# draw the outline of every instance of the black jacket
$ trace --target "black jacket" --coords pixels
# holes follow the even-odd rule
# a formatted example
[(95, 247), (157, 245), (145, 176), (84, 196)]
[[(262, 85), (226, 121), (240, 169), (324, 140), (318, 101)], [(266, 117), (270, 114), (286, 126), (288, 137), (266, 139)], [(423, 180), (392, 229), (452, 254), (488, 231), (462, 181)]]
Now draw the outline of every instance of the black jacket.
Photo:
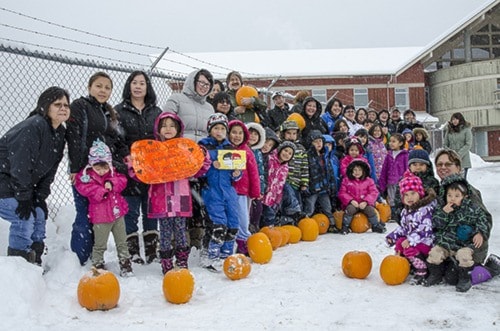
[(39, 199), (44, 200), (50, 195), (50, 186), (54, 179), (59, 164), (62, 158), (65, 144), (65, 128), (61, 124), (57, 129), (53, 128), (48, 118), (36, 114), (14, 126), (0, 140), (0, 198), (9, 198), (13, 197), (19, 200), (28, 200)]
[(267, 113), (266, 119), (263, 124), (263, 126), (271, 128), (274, 131), (278, 131), (280, 126), (292, 113), (290, 109), (289, 108), (288, 104), (284, 103), (284, 109), (282, 109), (276, 106), (272, 109), (268, 110)]

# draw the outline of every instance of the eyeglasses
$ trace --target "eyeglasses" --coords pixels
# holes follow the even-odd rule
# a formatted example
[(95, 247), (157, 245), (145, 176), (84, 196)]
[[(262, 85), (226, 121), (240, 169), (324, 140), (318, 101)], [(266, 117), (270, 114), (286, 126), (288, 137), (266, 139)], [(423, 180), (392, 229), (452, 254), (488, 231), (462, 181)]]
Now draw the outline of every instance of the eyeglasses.
[(53, 106), (59, 109), (63, 109), (64, 108), (69, 109), (69, 104), (60, 102), (57, 102), (52, 104)]
[(223, 104), (228, 104), (229, 106), (230, 102), (229, 100), (220, 100), (222, 101), (218, 101), (218, 103)]
[(197, 83), (200, 87), (206, 88), (210, 87), (210, 83), (206, 82), (203, 82), (198, 80)]
[(444, 167), (448, 168), (454, 165), (454, 163), (450, 162), (439, 162), (441, 163), (436, 163), (436, 166), (437, 168)]

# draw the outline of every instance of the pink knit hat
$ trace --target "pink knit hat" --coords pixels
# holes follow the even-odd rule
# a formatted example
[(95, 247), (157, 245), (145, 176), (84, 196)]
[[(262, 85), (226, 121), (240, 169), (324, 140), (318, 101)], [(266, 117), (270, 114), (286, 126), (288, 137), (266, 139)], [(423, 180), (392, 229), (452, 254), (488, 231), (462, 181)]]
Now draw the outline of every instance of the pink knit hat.
[(403, 196), (406, 192), (410, 191), (414, 191), (418, 193), (421, 198), (424, 197), (425, 194), (422, 182), (420, 178), (412, 173), (408, 170), (404, 173), (404, 174), (402, 179), (400, 180), (399, 184), (401, 196)]

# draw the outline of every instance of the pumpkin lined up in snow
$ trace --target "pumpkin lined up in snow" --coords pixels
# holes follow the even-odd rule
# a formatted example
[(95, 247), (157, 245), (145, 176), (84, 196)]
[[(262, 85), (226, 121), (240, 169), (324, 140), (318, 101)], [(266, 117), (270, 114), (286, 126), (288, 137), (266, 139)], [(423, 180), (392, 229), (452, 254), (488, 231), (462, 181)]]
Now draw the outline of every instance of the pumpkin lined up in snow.
[(271, 260), (273, 253), (272, 245), (267, 235), (261, 232), (259, 232), (250, 236), (247, 240), (247, 244), (248, 252), (253, 262), (261, 264), (266, 264)]
[(401, 256), (395, 255), (389, 255), (384, 258), (381, 263), (379, 272), (382, 279), (387, 285), (398, 285), (403, 283), (406, 279), (410, 271), (410, 265), (407, 259)]
[(275, 250), (279, 247), (281, 246), (282, 242), (283, 241), (281, 232), (273, 227), (266, 226), (261, 229), (260, 232), (264, 233), (269, 239), (271, 243), (272, 249)]
[(306, 241), (315, 241), (317, 238), (319, 234), (319, 228), (317, 223), (314, 219), (307, 217), (302, 219), (301, 219), (298, 224), (299, 229), (301, 230), (302, 234), (301, 240)]
[(183, 304), (188, 302), (191, 298), (193, 294), (194, 288), (194, 278), (192, 274), (188, 269), (182, 268), (176, 268), (171, 270), (166, 273), (163, 279), (163, 285), (162, 285), (164, 297), (168, 302), (176, 304)]
[(89, 310), (108, 310), (117, 306), (120, 295), (120, 288), (118, 280), (112, 272), (92, 267), (92, 269), (81, 278), (79, 282), (77, 291), (78, 301), (81, 306)]
[(333, 214), (334, 219), (335, 221), (335, 225), (337, 229), (341, 229), (342, 228), (342, 224), (344, 213), (344, 211), (340, 210), (336, 210)]
[[(236, 102), (238, 106), (243, 106), (242, 101), (243, 98), (257, 98), (258, 96), (258, 92), (254, 87), (248, 86), (241, 86), (237, 91), (235, 96)], [(252, 106), (252, 102), (251, 104), (246, 106), (247, 108), (251, 108)]]
[(377, 202), (376, 205), (376, 209), (378, 212), (380, 217), (380, 221), (386, 223), (384, 222), (388, 222), (391, 218), (391, 210), (390, 206), (387, 202), (383, 202), (381, 203)]
[(360, 212), (354, 214), (350, 227), (353, 233), (363, 233), (367, 231), (370, 227), (370, 225), (367, 217), (364, 213)]
[(330, 225), (330, 222), (328, 218), (325, 214), (321, 214), (319, 213), (312, 216), (312, 218), (317, 222), (319, 229), (319, 234), (324, 234), (327, 232)]
[(289, 243), (293, 244), (297, 243), (301, 240), (302, 236), (302, 232), (301, 229), (296, 226), (292, 225), (283, 225), (285, 226), (281, 226), (288, 231), (289, 231), (290, 234)]
[(342, 270), (345, 275), (350, 278), (364, 279), (370, 274), (372, 267), (372, 261), (371, 257), (367, 252), (361, 251), (350, 251), (343, 256), (342, 263)]
[(229, 256), (224, 260), (223, 267), (224, 274), (231, 280), (237, 280), (245, 278), (248, 276), (251, 270), (251, 264), (249, 259), (245, 255), (241, 254), (234, 254)]
[(280, 246), (284, 246), (288, 244), (290, 239), (290, 234), (289, 230), (286, 229), (282, 227), (275, 227), (275, 229), (279, 231), (281, 233), (282, 237), (282, 242)]

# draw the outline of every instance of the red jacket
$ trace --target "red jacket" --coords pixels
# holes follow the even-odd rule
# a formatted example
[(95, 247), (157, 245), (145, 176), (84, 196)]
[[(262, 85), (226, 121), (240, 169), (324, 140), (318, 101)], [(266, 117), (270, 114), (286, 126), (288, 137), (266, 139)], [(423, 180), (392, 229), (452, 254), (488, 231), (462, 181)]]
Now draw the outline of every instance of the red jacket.
[(342, 209), (345, 209), (349, 203), (353, 200), (359, 203), (365, 201), (371, 206), (375, 206), (375, 203), (379, 194), (379, 192), (372, 178), (368, 177), (362, 180), (350, 179), (346, 176), (346, 177), (342, 179), (342, 183), (338, 195), (339, 201), (340, 199)]

